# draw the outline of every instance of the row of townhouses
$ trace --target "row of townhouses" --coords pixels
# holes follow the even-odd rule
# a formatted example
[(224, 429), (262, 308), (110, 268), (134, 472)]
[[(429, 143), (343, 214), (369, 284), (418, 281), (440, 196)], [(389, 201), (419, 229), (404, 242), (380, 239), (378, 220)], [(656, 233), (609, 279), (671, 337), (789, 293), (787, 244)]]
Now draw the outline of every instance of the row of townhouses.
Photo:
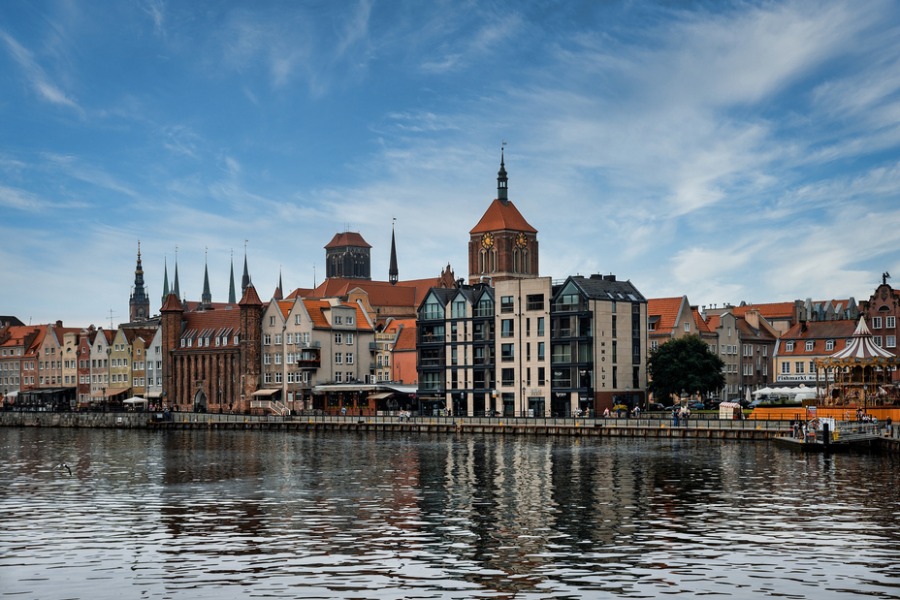
[(647, 403), (647, 363), (649, 354), (666, 341), (688, 335), (698, 335), (724, 362), (725, 387), (718, 393), (721, 400), (743, 398), (766, 385), (819, 387), (828, 378), (816, 363), (848, 346), (861, 318), (869, 325), (874, 343), (892, 353), (897, 349), (899, 292), (890, 287), (886, 273), (870, 298), (858, 304), (852, 299), (716, 307), (691, 305), (687, 297), (646, 299), (633, 283), (610, 274), (553, 278), (540, 275), (538, 233), (508, 197), (508, 180), (502, 155), (496, 197), (468, 234), (468, 280), (456, 278), (449, 264), (434, 278), (400, 281), (394, 232), (387, 282), (371, 279), (370, 246), (358, 232), (338, 232), (325, 247), (326, 278), (320, 285), (283, 294), (280, 279), (269, 301), (263, 302), (250, 278), (246, 255), (238, 298), (232, 263), (228, 301), (212, 302), (207, 266), (200, 301), (182, 298), (177, 263), (171, 289), (166, 264), (159, 310), (154, 313), (145, 287), (140, 244), (129, 305), (130, 320), (114, 329), (64, 327), (62, 323), (28, 326), (12, 316), (0, 316), (0, 386), (5, 404), (86, 408), (138, 400), (175, 410), (228, 412), (345, 411), (362, 414), (408, 409), (430, 413), (562, 416), (624, 404), (631, 406)]

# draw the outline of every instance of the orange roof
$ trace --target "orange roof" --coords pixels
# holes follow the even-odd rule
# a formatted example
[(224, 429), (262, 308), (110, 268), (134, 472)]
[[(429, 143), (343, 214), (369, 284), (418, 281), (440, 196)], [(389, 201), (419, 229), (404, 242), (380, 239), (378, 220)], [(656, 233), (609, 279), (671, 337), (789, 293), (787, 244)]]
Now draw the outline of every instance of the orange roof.
[(730, 308), (731, 311), (735, 316), (742, 317), (750, 310), (757, 310), (759, 314), (768, 320), (775, 318), (793, 318), (795, 305), (794, 302), (780, 302), (776, 303), (751, 304)]
[(294, 300), (277, 300), (278, 307), (282, 314), (282, 315), (286, 320), (290, 312), (294, 305)]
[(229, 309), (221, 309), (184, 312), (183, 317), (185, 324), (183, 335), (189, 331), (195, 331), (200, 332), (209, 330), (214, 331), (218, 331), (224, 329), (230, 329), (237, 333), (240, 329), (240, 310), (235, 308)]
[(360, 279), (331, 277), (326, 279), (316, 288), (312, 290), (299, 288), (290, 293), (288, 299), (300, 297), (305, 298), (345, 298), (355, 289), (360, 289), (368, 295), (370, 304), (374, 307), (392, 306), (417, 308), (422, 299), (432, 287), (441, 287), (440, 277), (401, 281), (394, 285), (384, 281), (376, 281)]
[(328, 244), (323, 248), (330, 249), (328, 248), (344, 247), (349, 246), (371, 248), (371, 247), (362, 237), (358, 232), (344, 232), (336, 234)]
[[(778, 354), (784, 356), (812, 356), (831, 355), (834, 351), (842, 349), (845, 345), (836, 343), (834, 349), (826, 351), (825, 344), (827, 340), (837, 341), (850, 339), (856, 328), (856, 320), (835, 320), (831, 321), (813, 321), (797, 324), (793, 326), (781, 336), (781, 342)], [(787, 342), (795, 342), (792, 351), (785, 351)], [(813, 350), (806, 350), (806, 341), (813, 341)]]
[(691, 307), (692, 314), (695, 325), (699, 333), (711, 333), (714, 329), (710, 327), (709, 323), (703, 319), (703, 317), (699, 310), (695, 307)]
[(512, 202), (495, 199), (474, 228), (470, 230), (470, 234), (476, 234), (491, 231), (506, 230), (521, 231), (535, 233), (538, 231), (527, 222)]
[(394, 345), (394, 351), (396, 352), (400, 351), (407, 352), (416, 350), (416, 321), (412, 319), (402, 320), (403, 326)]
[(659, 317), (654, 331), (661, 332), (672, 332), (676, 325), (677, 319), (684, 299), (683, 295), (678, 297), (651, 299), (647, 299), (647, 311), (648, 317)]
[(319, 299), (303, 299), (303, 304), (311, 319), (314, 328), (322, 328), (326, 329), (330, 328), (328, 321), (324, 314), (324, 310), (329, 310), (331, 306), (328, 301)]

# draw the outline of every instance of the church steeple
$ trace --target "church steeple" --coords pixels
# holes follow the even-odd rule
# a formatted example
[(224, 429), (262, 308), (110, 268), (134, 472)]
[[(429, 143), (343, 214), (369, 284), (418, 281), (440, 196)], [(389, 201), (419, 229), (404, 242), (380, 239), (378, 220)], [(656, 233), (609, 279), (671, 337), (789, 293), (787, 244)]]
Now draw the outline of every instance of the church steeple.
[(232, 249), (231, 261), (229, 290), (228, 303), (232, 305), (236, 304), (236, 300), (235, 281), (234, 276), (233, 255), (233, 251)]
[(399, 275), (397, 259), (395, 235), (394, 229), (394, 225), (392, 222), (392, 234), (391, 249), (389, 271), (389, 281), (391, 285), (395, 285), (399, 279)]
[(176, 247), (175, 266), (174, 280), (172, 292), (181, 302), (181, 295), (180, 290), (178, 270), (177, 255), (177, 249)]
[(168, 277), (167, 268), (167, 258), (164, 263), (164, 276), (163, 289), (162, 300), (161, 304), (165, 304), (166, 297), (170, 294)]
[(142, 267), (140, 244), (138, 240), (137, 264), (136, 262), (134, 288), (130, 298), (130, 322), (141, 321), (148, 319), (150, 315), (150, 302), (144, 286), (144, 275)]
[(507, 173), (505, 169), (504, 156), (504, 150), (505, 142), (501, 144), (501, 162), (497, 177), (498, 185), (498, 194), (497, 198), (504, 204), (508, 204), (508, 182)]
[(251, 285), (251, 280), (249, 275), (247, 258), (246, 241), (245, 242), (245, 251), (243, 271), (242, 282), (242, 297), (246, 292), (247, 288)]
[(201, 307), (205, 308), (209, 308), (212, 302), (212, 300), (209, 282), (208, 269), (208, 250), (205, 258), (204, 273), (204, 278), (203, 291), (201, 297)]
[(273, 296), (275, 300), (283, 300), (283, 292), (282, 277), (281, 270), (279, 267), (279, 277), (277, 287), (275, 291)]

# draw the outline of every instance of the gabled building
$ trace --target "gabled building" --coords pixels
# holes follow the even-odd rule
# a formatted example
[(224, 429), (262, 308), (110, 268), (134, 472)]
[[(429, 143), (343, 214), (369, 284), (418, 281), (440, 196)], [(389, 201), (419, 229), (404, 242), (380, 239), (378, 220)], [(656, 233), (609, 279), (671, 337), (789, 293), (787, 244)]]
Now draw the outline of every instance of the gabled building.
[(688, 335), (700, 335), (693, 309), (685, 295), (680, 297), (660, 298), (647, 299), (649, 351), (653, 351), (661, 345), (670, 340), (679, 338)]
[(39, 332), (37, 327), (11, 324), (15, 322), (22, 323), (18, 320), (12, 321), (6, 320), (0, 328), (0, 391), (4, 403), (14, 403), (22, 387), (23, 365), (27, 349), (32, 345)]
[(182, 411), (246, 413), (250, 411), (253, 394), (259, 388), (261, 361), (261, 327), (263, 304), (251, 282), (247, 287), (237, 307), (230, 304), (216, 304), (204, 301), (189, 311), (173, 292), (167, 298), (161, 309), (163, 368), (163, 404)]
[(91, 363), (90, 367), (91, 395), (92, 402), (106, 403), (107, 391), (110, 388), (110, 364), (109, 357), (112, 351), (113, 340), (117, 332), (99, 328), (93, 339), (90, 354)]
[[(863, 303), (862, 315), (865, 316), (868, 327), (872, 335), (872, 342), (894, 354), (898, 353), (897, 341), (900, 336), (900, 290), (894, 290), (887, 282), (889, 277), (888, 273), (884, 273), (882, 283), (875, 290), (868, 300)], [(895, 371), (893, 379), (895, 382), (900, 381), (900, 373)]]
[(778, 386), (799, 386), (814, 387), (824, 385), (825, 381), (824, 373), (816, 371), (816, 361), (827, 358), (836, 352), (845, 348), (851, 341), (857, 323), (853, 320), (837, 320), (835, 321), (803, 321), (795, 325), (781, 335), (775, 346), (774, 362), (774, 383)]

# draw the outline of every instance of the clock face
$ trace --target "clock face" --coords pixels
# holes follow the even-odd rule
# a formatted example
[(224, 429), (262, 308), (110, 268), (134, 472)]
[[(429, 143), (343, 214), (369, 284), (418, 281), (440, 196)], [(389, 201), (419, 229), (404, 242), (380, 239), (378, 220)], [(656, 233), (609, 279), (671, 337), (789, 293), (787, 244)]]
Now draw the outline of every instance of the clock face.
[(527, 242), (527, 238), (525, 234), (523, 233), (519, 233), (516, 237), (516, 244), (519, 248), (523, 248), (526, 246)]
[(490, 249), (493, 245), (493, 235), (490, 233), (485, 233), (482, 237), (481, 241), (482, 247), (486, 249)]

